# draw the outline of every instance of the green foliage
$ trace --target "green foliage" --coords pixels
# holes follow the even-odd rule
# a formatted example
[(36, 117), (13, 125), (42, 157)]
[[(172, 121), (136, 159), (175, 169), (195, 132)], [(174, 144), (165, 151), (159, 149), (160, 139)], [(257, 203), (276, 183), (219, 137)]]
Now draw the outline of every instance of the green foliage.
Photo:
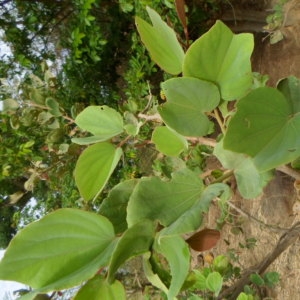
[(152, 58), (159, 66), (167, 72), (173, 75), (176, 75), (182, 72), (182, 68), (184, 53), (176, 37), (175, 33), (161, 18), (155, 11), (148, 7), (147, 6), (147, 11), (152, 21), (153, 27), (143, 20), (143, 19), (136, 17), (136, 22), (139, 33), (143, 42), (149, 51)]
[[(132, 86), (124, 91), (127, 103), (118, 109), (113, 101), (108, 107), (104, 100), (112, 96), (113, 86), (105, 86), (105, 77), (100, 84), (103, 93), (97, 99), (98, 104), (85, 108), (78, 103), (60, 102), (63, 92), (53, 84), (55, 77), (47, 72), (44, 79), (31, 75), (23, 86), (21, 99), (8, 96), (0, 125), (4, 135), (15, 134), (20, 139), (8, 140), (9, 148), (2, 150), (7, 160), (2, 166), (1, 181), (25, 172), (20, 170), (30, 158), (33, 166), (24, 170), (29, 173), (19, 194), (11, 193), (9, 205), (26, 191), (32, 193), (43, 181), (45, 173), (50, 177), (49, 184), (57, 185), (61, 177), (65, 186), (68, 178), (64, 173), (65, 161), (68, 168), (75, 165), (74, 177), (81, 197), (75, 192), (76, 205), (99, 212), (95, 213), (74, 209), (59, 209), (22, 229), (12, 240), (0, 265), (0, 279), (20, 281), (35, 288), (22, 299), (33, 299), (37, 294), (64, 289), (85, 282), (74, 299), (103, 296), (109, 299), (125, 299), (124, 287), (115, 278), (115, 273), (127, 261), (139, 255), (143, 256), (145, 275), (152, 284), (163, 291), (168, 299), (174, 299), (183, 289), (195, 299), (194, 291), (199, 289), (203, 296), (218, 297), (225, 283), (239, 276), (239, 272), (225, 255), (217, 257), (209, 267), (189, 272), (191, 255), (188, 242), (183, 239), (182, 234), (195, 234), (200, 228), (213, 199), (218, 199), (221, 208), (225, 206), (232, 193), (225, 180), (235, 175), (240, 193), (247, 198), (257, 197), (271, 177), (270, 170), (281, 164), (290, 162), (300, 156), (295, 127), (299, 128), (298, 79), (291, 77), (280, 82), (277, 89), (265, 88), (263, 81), (253, 84), (250, 62), (254, 38), (249, 34), (234, 35), (220, 20), (205, 34), (193, 43), (185, 54), (174, 32), (153, 9), (147, 8), (153, 27), (141, 18), (136, 18), (137, 26), (142, 40), (156, 63), (173, 76), (182, 73), (182, 77), (171, 78), (167, 75), (161, 85), (165, 99), (163, 104), (157, 104), (157, 97), (152, 95), (150, 84), (140, 83), (146, 73), (151, 78), (153, 65), (148, 60), (144, 65), (140, 62), (146, 53), (142, 50), (135, 50), (139, 57), (129, 62), (136, 67), (127, 74), (128, 83), (138, 84), (136, 93)], [(81, 12), (74, 17), (71, 38), (72, 52), (65, 68), (68, 75), (92, 66), (99, 67), (105, 57), (105, 46), (113, 41), (101, 42), (101, 32), (92, 11), (96, 10), (115, 9), (117, 4), (109, 5), (92, 0), (75, 0), (76, 8)], [(211, 180), (203, 181), (206, 157), (215, 156), (226, 170)], [(268, 273), (263, 276), (252, 275), (253, 284), (272, 286), (280, 279), (275, 273)], [(117, 7), (129, 14), (137, 7), (123, 0)], [(148, 153), (152, 141), (155, 145), (156, 164), (152, 167), (153, 158)], [(236, 110), (230, 109), (226, 102), (237, 100)], [(126, 180), (126, 167), (134, 174), (130, 180)], [(246, 240), (246, 249), (253, 246), (253, 240)], [(12, 151), (11, 142), (18, 145), (18, 152)], [(136, 171), (143, 168), (144, 177), (137, 176)], [(239, 299), (251, 299), (247, 294), (240, 294)], [(218, 143), (212, 139), (211, 133), (218, 137)], [(219, 170), (208, 170), (210, 174), (217, 174)], [(163, 1), (172, 9), (173, 3)], [(212, 146), (198, 145), (203, 141)], [(103, 32), (111, 32), (109, 28), (104, 27)], [(76, 92), (75, 79), (71, 84)], [(93, 37), (94, 30), (100, 32)], [(69, 194), (75, 191), (70, 187)], [(68, 194), (64, 188), (61, 193)], [(159, 125), (153, 123), (158, 119)]]

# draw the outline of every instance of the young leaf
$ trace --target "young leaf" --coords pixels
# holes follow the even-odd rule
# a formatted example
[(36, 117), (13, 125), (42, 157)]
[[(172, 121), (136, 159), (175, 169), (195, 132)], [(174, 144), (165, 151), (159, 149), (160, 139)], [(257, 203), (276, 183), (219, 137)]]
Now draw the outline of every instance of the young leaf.
[(167, 226), (173, 222), (187, 210), (198, 200), (199, 200), (203, 189), (203, 184), (198, 175), (188, 169), (184, 169), (174, 173), (171, 181), (163, 181), (157, 177), (142, 178), (131, 195), (128, 205), (127, 212), (127, 222), (129, 227), (143, 219), (158, 220), (162, 225)]
[(135, 224), (131, 227), (126, 230), (119, 240), (115, 249), (112, 254), (111, 261), (109, 266), (108, 275), (108, 279), (111, 283), (114, 279), (114, 275), (118, 268), (126, 261), (131, 258), (147, 252), (149, 250), (154, 238), (155, 232), (155, 222), (145, 219), (140, 222)]
[(242, 196), (247, 199), (251, 199), (256, 197), (260, 195), (263, 191), (264, 186), (271, 180), (272, 176), (272, 172), (259, 172), (254, 164), (253, 159), (243, 154), (238, 153), (223, 149), (223, 141), (220, 141), (216, 146), (214, 150), (214, 154), (222, 164), (224, 168), (234, 170), (234, 174), (237, 182), (238, 189)]
[(100, 208), (99, 213), (107, 218), (111, 221), (114, 226), (115, 232), (117, 234), (123, 232), (127, 229), (127, 225), (126, 221), (127, 211), (126, 212), (128, 202), (131, 195), (138, 181), (134, 179), (132, 180), (127, 180), (118, 184), (112, 188), (107, 197), (103, 202)]
[(155, 240), (154, 246), (154, 250), (163, 255), (169, 263), (171, 275), (172, 277), (167, 296), (168, 296), (168, 299), (174, 299), (179, 292), (188, 274), (190, 265), (190, 254), (189, 249), (187, 245), (183, 239), (179, 236), (175, 236), (171, 237), (166, 237), (160, 238)]
[(220, 95), (217, 86), (212, 83), (195, 78), (181, 77), (170, 79), (161, 84), (167, 99), (167, 102), (157, 109), (158, 110), (163, 120), (168, 126), (185, 136), (202, 136), (208, 134), (211, 130), (213, 125), (209, 120), (205, 113), (211, 111), (217, 106), (220, 100)]
[[(299, 87), (294, 82), (287, 90), (284, 81), (280, 85), (283, 89), (284, 94), (273, 88), (265, 87), (254, 90), (238, 102), (237, 107), (237, 111), (230, 121), (226, 135), (224, 139), (224, 148), (236, 152), (247, 154), (251, 156), (255, 165), (259, 171), (266, 171), (274, 168), (280, 165), (288, 163), (300, 156), (300, 141), (297, 128), (300, 128), (300, 109), (295, 96), (300, 95)], [(293, 97), (285, 96), (284, 95), (293, 95)]]
[(194, 234), (186, 240), (186, 241), (192, 249), (201, 252), (208, 250), (212, 248), (216, 245), (220, 238), (220, 231), (211, 229), (204, 229)]
[(81, 194), (84, 199), (90, 200), (94, 197), (101, 192), (109, 178), (116, 166), (122, 154), (122, 148), (116, 148), (110, 143), (102, 142), (104, 143), (98, 143), (91, 146), (84, 150), (80, 156), (76, 164), (75, 171), (75, 180)]
[(104, 217), (93, 213), (72, 209), (60, 209), (29, 225), (23, 229), (14, 237), (6, 251), (4, 256), (0, 263), (0, 278), (3, 280), (10, 280), (17, 281), (38, 289), (42, 292), (65, 289), (78, 284), (94, 275), (99, 269), (107, 264), (115, 244), (115, 237), (112, 224)]
[[(76, 117), (75, 122), (82, 130), (87, 131), (91, 133), (95, 136), (97, 136), (97, 140), (91, 142), (98, 142), (107, 140), (123, 132), (123, 120), (121, 115), (115, 110), (109, 107), (104, 105), (105, 106), (90, 106), (86, 108)], [(77, 143), (80, 143), (80, 137), (72, 140)]]
[(58, 117), (62, 115), (60, 111), (58, 102), (55, 99), (51, 98), (47, 98), (45, 101), (46, 105), (49, 109), (49, 113), (53, 115), (54, 117)]
[(222, 98), (228, 101), (241, 98), (249, 91), (252, 84), (252, 76), (250, 59), (254, 46), (253, 35), (248, 33), (244, 33), (236, 35), (232, 33), (230, 29), (220, 21), (217, 21), (215, 25), (206, 33), (193, 43), (187, 52), (184, 60), (183, 71), (183, 76), (189, 76), (212, 82), (218, 85)]
[(153, 61), (157, 63), (163, 70), (173, 75), (176, 75), (182, 72), (182, 67), (184, 55), (184, 52), (180, 44), (177, 39), (176, 35), (172, 28), (167, 25), (155, 11), (148, 7), (147, 6), (147, 11), (150, 17), (153, 26), (152, 26), (139, 17), (136, 17), (136, 25), (142, 41), (146, 47), (150, 54)]
[(223, 283), (223, 279), (221, 275), (217, 272), (213, 272), (209, 274), (206, 279), (206, 284), (207, 288), (215, 294), (215, 296), (219, 296), (218, 295), (222, 288)]
[(126, 295), (125, 290), (122, 284), (117, 279), (110, 285), (101, 275), (97, 275), (85, 283), (85, 284), (78, 292), (74, 298), (74, 300), (100, 299), (111, 300), (126, 300)]
[(253, 274), (251, 274), (250, 277), (251, 282), (258, 286), (263, 286), (265, 284), (264, 280), (259, 274), (255, 273)]
[(180, 153), (188, 148), (188, 144), (186, 139), (185, 138), (174, 131), (165, 126), (160, 126), (155, 128), (152, 134), (152, 141), (155, 145), (158, 151), (159, 151), (166, 155), (171, 156), (178, 156)]

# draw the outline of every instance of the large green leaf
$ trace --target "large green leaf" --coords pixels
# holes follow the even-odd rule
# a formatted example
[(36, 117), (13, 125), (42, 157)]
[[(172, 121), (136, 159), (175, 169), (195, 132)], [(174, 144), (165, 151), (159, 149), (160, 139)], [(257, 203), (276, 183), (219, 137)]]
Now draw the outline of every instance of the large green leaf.
[(101, 192), (109, 178), (116, 166), (122, 154), (122, 149), (116, 147), (109, 143), (104, 142), (102, 143), (98, 143), (90, 146), (82, 152), (76, 164), (75, 171), (75, 180), (81, 194), (84, 199), (89, 200), (91, 199)]
[(44, 292), (69, 288), (91, 277), (102, 267), (106, 265), (115, 246), (115, 236), (112, 224), (104, 217), (93, 213), (72, 209), (60, 209), (29, 225), (19, 232), (12, 240), (3, 258), (0, 263), (0, 279), (17, 281), (38, 289)]
[(186, 139), (185, 138), (174, 131), (165, 126), (159, 126), (154, 129), (154, 130), (152, 134), (152, 140), (156, 147), (158, 151), (159, 151), (166, 155), (171, 156), (178, 156), (180, 153), (188, 148), (188, 144)]
[(148, 7), (147, 6), (147, 11), (150, 17), (153, 26), (146, 22), (142, 19), (136, 16), (136, 25), (142, 41), (146, 47), (150, 54), (153, 61), (157, 63), (162, 69), (171, 74), (176, 75), (182, 72), (182, 67), (184, 56), (184, 52), (180, 44), (177, 39), (176, 35), (172, 28), (167, 25), (155, 11)]
[(97, 275), (88, 281), (78, 292), (74, 298), (74, 300), (94, 300), (98, 299), (113, 300), (126, 300), (126, 295), (125, 290), (123, 286), (120, 282), (116, 280), (110, 285), (101, 275)]
[(129, 201), (127, 211), (127, 222), (129, 226), (131, 226), (144, 219), (158, 220), (163, 226), (168, 226), (194, 205), (195, 202), (200, 199), (203, 188), (203, 184), (198, 175), (188, 169), (183, 169), (173, 174), (171, 181), (164, 181), (157, 177), (142, 178), (134, 190)]
[(244, 33), (236, 35), (232, 33), (230, 29), (219, 20), (207, 33), (203, 35), (191, 45), (186, 54), (183, 67), (183, 75), (194, 77), (216, 83), (220, 87), (221, 97), (225, 100), (232, 100), (240, 98), (246, 94), (250, 90), (252, 83), (252, 76), (250, 59), (254, 45), (252, 34)]
[(166, 237), (160, 238), (155, 240), (154, 246), (154, 250), (163, 255), (166, 259), (168, 261), (172, 278), (168, 291), (168, 299), (173, 300), (174, 298), (179, 292), (188, 274), (190, 265), (190, 254), (188, 245), (185, 242), (180, 236), (173, 236), (171, 237)]
[(96, 137), (90, 141), (86, 138), (75, 138), (71, 141), (81, 144), (93, 143), (107, 140), (123, 132), (123, 120), (121, 115), (115, 110), (109, 107), (104, 105), (105, 106), (90, 106), (86, 108), (76, 117), (75, 122), (82, 130), (87, 131), (91, 133)]
[(99, 213), (104, 216), (108, 218), (112, 223), (114, 227), (116, 234), (123, 232), (127, 229), (127, 224), (126, 220), (127, 212), (127, 205), (130, 197), (138, 181), (139, 180), (133, 179), (124, 181), (113, 187), (113, 189), (109, 192), (108, 196), (101, 205)]
[(112, 254), (111, 261), (109, 266), (108, 275), (108, 279), (111, 283), (114, 279), (114, 275), (118, 268), (126, 261), (131, 258), (147, 252), (150, 248), (154, 238), (155, 232), (156, 227), (154, 222), (150, 220), (145, 219), (140, 222), (135, 224), (131, 227), (126, 230), (119, 240), (114, 252)]
[(199, 201), (198, 201), (180, 216), (171, 224), (167, 227), (161, 230), (159, 234), (161, 237), (166, 236), (170, 236), (174, 235), (183, 234), (195, 231), (199, 228), (202, 223), (204, 213), (208, 212), (208, 210), (212, 200), (217, 197), (222, 197), (222, 199), (227, 200), (230, 196), (230, 191), (229, 187), (225, 184), (219, 183), (215, 183), (217, 184), (212, 184), (206, 187), (202, 193)]
[(205, 112), (209, 112), (215, 108), (219, 104), (220, 96), (217, 86), (215, 84), (195, 78), (187, 77), (180, 77), (167, 80), (161, 85), (168, 101), (158, 109), (159, 112), (163, 120), (168, 126), (185, 136), (202, 136), (208, 134), (211, 130), (213, 125), (205, 114)]
[(252, 158), (243, 154), (238, 153), (223, 149), (223, 140), (216, 145), (214, 150), (214, 154), (219, 160), (222, 164), (224, 168), (233, 170), (237, 183), (239, 191), (244, 198), (249, 199), (256, 197), (263, 192), (263, 188), (268, 182), (272, 177), (272, 172), (259, 172), (253, 162)]
[(300, 92), (298, 98), (294, 96), (299, 92), (298, 84), (289, 82), (290, 87), (287, 87), (288, 82), (282, 82), (280, 86), (285, 87), (285, 94), (293, 94), (293, 97), (285, 97), (282, 93), (275, 89), (267, 87), (259, 88), (253, 91), (237, 103), (237, 112), (232, 118), (229, 124), (227, 133), (224, 139), (224, 148), (236, 152), (244, 153), (253, 157), (253, 161), (258, 170), (263, 171), (269, 170), (283, 164), (288, 163), (300, 156), (300, 138), (298, 130), (300, 129), (300, 121), (299, 106)]

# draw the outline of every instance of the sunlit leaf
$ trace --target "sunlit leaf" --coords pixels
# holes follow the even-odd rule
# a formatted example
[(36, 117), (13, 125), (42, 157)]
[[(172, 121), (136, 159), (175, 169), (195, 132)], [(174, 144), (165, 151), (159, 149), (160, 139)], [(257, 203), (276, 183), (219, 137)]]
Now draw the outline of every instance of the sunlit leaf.
[(101, 275), (96, 275), (95, 277), (86, 282), (84, 286), (80, 288), (80, 289), (74, 298), (74, 300), (100, 299), (111, 300), (126, 300), (126, 295), (125, 290), (122, 284), (117, 279), (110, 285)]
[(84, 150), (80, 156), (76, 164), (75, 171), (75, 179), (81, 195), (87, 200), (91, 199), (101, 192), (116, 166), (122, 154), (122, 149), (116, 147), (109, 143), (104, 142), (102, 143), (98, 143), (91, 146)]
[(97, 136), (97, 141), (104, 141), (109, 139), (123, 132), (123, 120), (121, 115), (115, 110), (105, 105), (103, 106), (90, 106), (86, 108), (80, 113), (76, 116), (75, 122), (82, 130), (87, 131), (91, 133), (95, 136)]
[(300, 138), (297, 128), (300, 128), (300, 107), (299, 102), (300, 96), (299, 81), (290, 78), (280, 83), (279, 88), (283, 93), (273, 88), (265, 87), (256, 89), (238, 102), (237, 107), (237, 112), (232, 118), (229, 124), (227, 133), (224, 139), (224, 148), (235, 152), (244, 153), (253, 157), (253, 161), (258, 170), (263, 171), (272, 169), (280, 165), (288, 163), (300, 156)]
[(185, 138), (174, 131), (170, 130), (168, 127), (164, 126), (160, 126), (155, 128), (152, 134), (152, 140), (155, 145), (157, 149), (157, 150), (166, 155), (173, 156), (178, 156), (180, 153), (188, 148), (188, 144), (186, 139)]
[(167, 226), (169, 225), (182, 215), (185, 211), (192, 207), (195, 202), (200, 199), (203, 188), (203, 184), (198, 175), (188, 169), (184, 169), (174, 173), (171, 181), (164, 181), (157, 177), (142, 178), (134, 190), (129, 200), (127, 212), (127, 222), (129, 227), (143, 219), (159, 220), (162, 225)]
[(176, 35), (172, 28), (167, 25), (155, 11), (148, 7), (147, 6), (147, 11), (150, 17), (153, 26), (146, 22), (142, 19), (136, 16), (136, 23), (137, 29), (141, 37), (142, 41), (145, 45), (147, 49), (150, 53), (151, 57), (162, 69), (171, 74), (176, 75), (182, 72), (182, 65), (184, 56), (184, 52), (180, 44), (177, 39)]
[(44, 292), (63, 289), (71, 287), (93, 276), (99, 268), (107, 264), (113, 249), (115, 245), (114, 241), (115, 237), (112, 224), (105, 217), (92, 213), (74, 209), (60, 209), (29, 225), (23, 229), (14, 237), (6, 251), (4, 256), (0, 263), (0, 278), (3, 280), (11, 280), (23, 283)]
[(250, 59), (254, 46), (253, 35), (248, 33), (244, 33), (236, 35), (232, 33), (230, 29), (219, 20), (214, 26), (191, 45), (186, 54), (183, 67), (183, 75), (194, 77), (212, 82), (218, 85), (220, 90), (221, 96), (224, 100), (232, 100), (240, 98), (249, 91), (252, 84), (252, 76)]
[(206, 279), (206, 284), (207, 288), (215, 294), (215, 296), (217, 296), (221, 290), (222, 288), (223, 283), (223, 279), (219, 272), (213, 272), (209, 274)]
[(212, 130), (213, 124), (209, 120), (205, 113), (214, 109), (218, 104), (220, 100), (220, 95), (217, 86), (212, 83), (195, 78), (185, 77), (179, 77), (177, 78), (169, 79), (162, 84), (162, 87), (167, 99), (167, 102), (157, 109), (158, 110), (163, 120), (168, 126), (185, 136), (202, 136), (207, 134)]
[(249, 199), (254, 198), (258, 196), (262, 193), (265, 186), (272, 178), (272, 173), (268, 171), (269, 172), (260, 172), (255, 165), (252, 158), (243, 154), (230, 151), (223, 148), (223, 141), (218, 143), (214, 149), (214, 154), (219, 160), (225, 169), (233, 170), (237, 183), (239, 191), (244, 198)]

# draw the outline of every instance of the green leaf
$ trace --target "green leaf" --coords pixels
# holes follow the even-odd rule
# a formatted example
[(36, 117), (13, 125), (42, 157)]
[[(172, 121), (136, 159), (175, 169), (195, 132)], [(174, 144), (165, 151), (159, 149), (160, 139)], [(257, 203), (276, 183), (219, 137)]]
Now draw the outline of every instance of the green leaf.
[(299, 104), (295, 96), (299, 94), (298, 99), (300, 99), (300, 93), (299, 88), (296, 83), (292, 84), (289, 78), (287, 80), (291, 86), (287, 87), (288, 82), (282, 82), (279, 87), (281, 87), (284, 94), (275, 89), (267, 87), (258, 88), (239, 101), (237, 105), (237, 111), (230, 121), (226, 135), (224, 139), (224, 148), (235, 152), (244, 153), (253, 157), (253, 161), (258, 170), (265, 171), (272, 169), (280, 165), (288, 163), (300, 156), (300, 141), (298, 131), (300, 124)]
[(187, 150), (188, 146), (187, 140), (185, 138), (174, 131), (165, 126), (159, 126), (154, 129), (154, 130), (152, 134), (152, 141), (155, 145), (157, 150), (168, 156), (178, 156), (182, 151)]
[(45, 101), (46, 105), (49, 109), (49, 113), (53, 115), (54, 117), (58, 117), (62, 115), (60, 111), (60, 108), (58, 102), (52, 98), (47, 98)]
[(168, 26), (155, 11), (148, 7), (147, 6), (147, 11), (150, 17), (153, 26), (146, 22), (142, 19), (138, 17), (135, 18), (137, 29), (140, 35), (142, 41), (146, 47), (149, 52), (152, 59), (165, 71), (173, 75), (176, 75), (182, 72), (182, 67), (184, 56), (184, 52), (180, 44), (177, 39), (176, 35), (173, 29)]
[(109, 193), (107, 198), (102, 202), (99, 213), (104, 216), (108, 218), (112, 223), (114, 227), (116, 234), (123, 232), (127, 229), (127, 224), (126, 220), (127, 212), (127, 205), (130, 197), (138, 181), (134, 179), (132, 180), (128, 180), (124, 181), (113, 187)]
[(153, 267), (150, 261), (151, 254), (150, 252), (143, 254), (143, 267), (145, 275), (150, 283), (154, 286), (161, 290), (166, 294), (168, 293), (168, 289), (156, 272), (154, 274)]
[(2, 105), (2, 111), (5, 112), (12, 112), (16, 111), (19, 107), (20, 106), (18, 102), (15, 100), (11, 98), (7, 99), (1, 101)]
[(23, 229), (14, 237), (6, 251), (4, 256), (0, 263), (0, 278), (3, 280), (11, 280), (23, 283), (44, 292), (69, 288), (93, 276), (99, 269), (107, 264), (115, 244), (114, 239), (115, 237), (112, 224), (106, 218), (93, 213), (72, 209), (60, 209), (29, 225)]
[(206, 282), (206, 277), (199, 271), (195, 269), (194, 268), (193, 272), (195, 275), (196, 282), (193, 286), (193, 288), (198, 289), (202, 291), (205, 291), (207, 289)]
[(213, 272), (209, 274), (206, 279), (206, 284), (207, 288), (215, 294), (215, 296), (218, 296), (219, 292), (221, 291), (223, 283), (223, 279), (219, 272)]
[(190, 254), (188, 245), (185, 242), (182, 237), (178, 236), (174, 236), (170, 237), (166, 237), (160, 238), (155, 240), (154, 246), (154, 250), (161, 254), (165, 257), (169, 264), (171, 275), (172, 277), (167, 296), (168, 296), (168, 299), (173, 299), (179, 293), (182, 286), (189, 272), (190, 262)]
[(112, 282), (114, 278), (114, 275), (118, 268), (126, 261), (131, 258), (147, 252), (148, 252), (153, 241), (154, 237), (156, 224), (150, 220), (145, 219), (140, 222), (135, 224), (131, 227), (126, 230), (119, 240), (115, 249), (112, 254), (111, 261), (109, 267), (108, 274), (108, 278), (109, 282)]
[(142, 178), (134, 190), (129, 201), (127, 211), (127, 222), (129, 227), (143, 219), (158, 220), (162, 225), (167, 226), (174, 222), (178, 218), (196, 202), (200, 198), (203, 188), (203, 184), (198, 175), (188, 169), (183, 169), (173, 174), (171, 181), (164, 181), (157, 177)]
[(183, 67), (183, 75), (197, 78), (213, 82), (218, 85), (222, 98), (228, 101), (241, 98), (250, 90), (252, 83), (252, 76), (250, 59), (254, 46), (253, 35), (248, 33), (244, 33), (236, 35), (232, 33), (230, 29), (219, 20), (214, 26), (191, 45), (186, 54)]
[(238, 300), (253, 300), (254, 299), (252, 295), (248, 295), (243, 292), (241, 293), (240, 293), (237, 299)]
[(253, 274), (251, 274), (250, 277), (251, 282), (258, 286), (263, 286), (264, 284), (265, 283), (263, 279), (259, 274), (255, 273)]
[(102, 142), (104, 143), (98, 143), (91, 146), (84, 150), (80, 156), (76, 164), (75, 171), (75, 180), (80, 192), (80, 193), (85, 200), (90, 200), (101, 192), (115, 168), (118, 162), (122, 155), (122, 148), (116, 148), (110, 143)]
[(279, 284), (280, 278), (280, 277), (279, 273), (275, 272), (268, 272), (263, 275), (263, 279), (265, 283), (265, 285), (269, 287), (270, 288), (274, 288), (274, 287), (278, 282)]
[(263, 191), (263, 189), (272, 177), (272, 172), (259, 172), (254, 164), (253, 159), (243, 154), (238, 153), (223, 149), (223, 140), (216, 145), (214, 150), (214, 154), (222, 164), (224, 168), (234, 170), (234, 174), (236, 179), (239, 191), (244, 198), (249, 199), (254, 198), (260, 195)]
[(116, 280), (111, 284), (108, 283), (102, 276), (98, 275), (96, 275), (96, 276), (88, 281), (78, 292), (74, 298), (74, 300), (100, 299), (111, 300), (122, 300), (122, 299), (126, 300), (126, 295), (125, 290), (122, 284), (117, 280)]
[(157, 109), (158, 110), (163, 120), (168, 126), (185, 136), (202, 136), (208, 134), (211, 130), (213, 125), (209, 120), (205, 113), (214, 109), (218, 104), (220, 100), (220, 95), (217, 86), (212, 83), (195, 78), (181, 77), (173, 78), (166, 81), (162, 84), (162, 88), (166, 96), (167, 102)]
[(109, 107), (104, 105), (105, 106), (90, 106), (86, 108), (76, 117), (75, 122), (82, 130), (87, 131), (98, 137), (97, 138), (97, 141), (104, 141), (109, 139), (123, 132), (123, 120), (121, 115), (115, 110)]
[(198, 229), (202, 223), (204, 213), (208, 211), (211, 201), (218, 196), (223, 198), (228, 199), (230, 195), (230, 190), (228, 186), (224, 184), (218, 183), (216, 184), (212, 184), (206, 187), (201, 194), (201, 198), (193, 205), (184, 212), (174, 220), (172, 224), (165, 228), (160, 231), (160, 236), (167, 236), (177, 234), (183, 234), (187, 233), (192, 232)]

